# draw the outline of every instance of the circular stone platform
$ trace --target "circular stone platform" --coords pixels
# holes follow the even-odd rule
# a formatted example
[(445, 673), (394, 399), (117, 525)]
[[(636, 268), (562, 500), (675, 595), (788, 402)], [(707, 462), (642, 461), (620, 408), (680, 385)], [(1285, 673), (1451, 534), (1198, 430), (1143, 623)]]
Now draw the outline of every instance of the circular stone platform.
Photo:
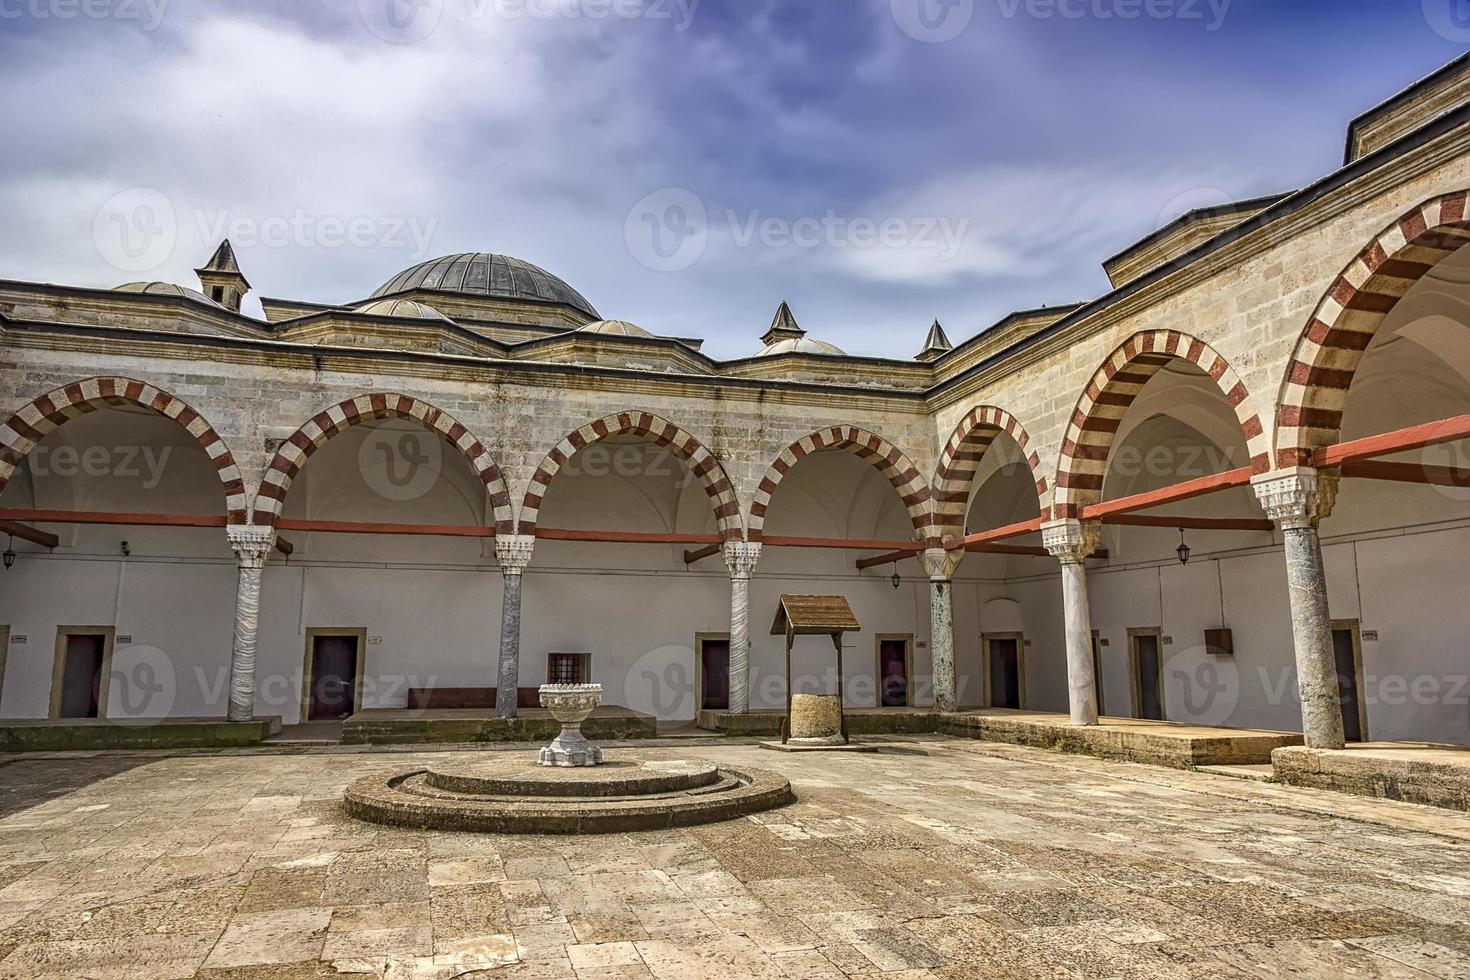
[(344, 799), (348, 814), (362, 820), (401, 827), (472, 832), (536, 834), (603, 833), (666, 828), (726, 820), (792, 803), (795, 798), (786, 778), (763, 770), (723, 768), (700, 760), (651, 758), (611, 753), (603, 766), (565, 769), (539, 766), (532, 756), (496, 752), (504, 758), (482, 758), (473, 762), (366, 777), (348, 787)]

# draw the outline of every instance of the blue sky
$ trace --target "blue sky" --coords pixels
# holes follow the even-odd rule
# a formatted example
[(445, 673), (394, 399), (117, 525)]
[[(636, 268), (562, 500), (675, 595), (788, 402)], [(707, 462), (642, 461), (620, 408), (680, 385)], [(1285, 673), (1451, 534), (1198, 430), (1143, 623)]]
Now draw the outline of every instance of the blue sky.
[(340, 304), (360, 298), (416, 260), (472, 249), (519, 255), (565, 278), (610, 318), (630, 319), (656, 332), (703, 337), (717, 358), (752, 354), (779, 301), (788, 299), (808, 333), (859, 354), (911, 358), (937, 316), (957, 343), (1015, 309), (1092, 298), (1108, 289), (1099, 262), (1189, 208), (1296, 188), (1338, 167), (1350, 118), (1464, 51), (1470, 37), (1468, 0), (417, 0), (0, 0), (0, 107), (9, 129), (0, 149), (0, 277), (96, 286), (156, 278), (188, 284), (221, 235), (229, 234), (257, 294)]

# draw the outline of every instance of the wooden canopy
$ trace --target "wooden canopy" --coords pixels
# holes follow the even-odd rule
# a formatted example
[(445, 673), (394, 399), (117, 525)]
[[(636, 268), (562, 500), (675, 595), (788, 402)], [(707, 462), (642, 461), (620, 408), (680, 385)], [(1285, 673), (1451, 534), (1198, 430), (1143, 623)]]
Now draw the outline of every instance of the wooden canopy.
[(770, 635), (827, 635), (862, 630), (845, 596), (834, 596), (782, 595)]

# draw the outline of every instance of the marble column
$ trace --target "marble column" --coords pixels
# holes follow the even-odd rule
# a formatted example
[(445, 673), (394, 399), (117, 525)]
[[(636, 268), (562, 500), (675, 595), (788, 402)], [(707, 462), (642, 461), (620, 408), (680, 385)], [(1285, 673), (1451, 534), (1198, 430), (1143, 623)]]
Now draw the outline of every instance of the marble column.
[(1061, 562), (1066, 644), (1066, 662), (1071, 723), (1076, 726), (1098, 725), (1097, 681), (1092, 652), (1092, 632), (1087, 591), (1085, 560), (1096, 549), (1100, 536), (1099, 522), (1064, 519), (1043, 526), (1043, 543), (1047, 550)]
[(254, 526), (228, 526), (226, 530), (229, 542), (237, 560), (238, 578), (229, 689), (228, 720), (232, 722), (248, 722), (254, 717), (260, 600), (263, 569), (276, 540), (274, 528)]
[(1304, 468), (1281, 473), (1266, 474), (1253, 481), (1253, 487), (1268, 517), (1278, 524), (1283, 534), (1297, 679), (1305, 741), (1309, 747), (1335, 749), (1345, 745), (1338, 680), (1318, 523), (1329, 516), (1336, 499), (1338, 474)]
[(534, 535), (497, 535), (496, 540), (496, 552), (503, 579), (503, 595), (500, 646), (497, 682), (496, 712), (498, 717), (509, 719), (517, 716), (519, 676), (521, 603), (523, 574), (531, 560), (535, 543)]
[(952, 577), (965, 552), (961, 550), (948, 551), (942, 548), (932, 548), (923, 553), (922, 560), (930, 582), (930, 633), (932, 676), (935, 707), (943, 713), (957, 710), (957, 697), (952, 606)]
[(750, 666), (751, 641), (749, 623), (749, 588), (752, 575), (761, 553), (762, 544), (731, 540), (724, 545), (723, 553), (731, 578), (731, 603), (729, 657), (729, 690), (728, 711), (733, 714), (746, 714), (749, 708)]

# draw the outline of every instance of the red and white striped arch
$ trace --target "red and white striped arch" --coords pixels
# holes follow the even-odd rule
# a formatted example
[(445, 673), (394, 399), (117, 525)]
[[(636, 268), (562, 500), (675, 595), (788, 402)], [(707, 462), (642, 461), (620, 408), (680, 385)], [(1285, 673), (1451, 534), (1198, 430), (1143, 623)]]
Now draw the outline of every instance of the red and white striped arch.
[(1034, 478), (1041, 515), (1046, 518), (1048, 511), (1048, 486), (1039, 455), (1031, 449), (1029, 436), (1019, 422), (1009, 413), (993, 406), (982, 406), (972, 410), (955, 429), (942, 453), (934, 482), (934, 509), (936, 521), (946, 536), (963, 534), (976, 472), (995, 439), (1005, 432), (1016, 442)]
[(1205, 342), (1176, 331), (1162, 330), (1137, 333), (1114, 351), (1086, 387), (1075, 408), (1065, 433), (1056, 484), (1052, 517), (1077, 518), (1082, 508), (1100, 501), (1108, 458), (1123, 418), (1142, 388), (1169, 362), (1178, 358), (1195, 364), (1215, 381), (1237, 416), (1246, 442), (1253, 470), (1259, 474), (1270, 469), (1270, 445), (1246, 386), (1226, 360)]
[(903, 452), (883, 438), (860, 427), (843, 425), (827, 428), (803, 437), (784, 449), (769, 468), (758, 486), (751, 508), (748, 525), (750, 541), (759, 541), (772, 496), (790, 469), (807, 456), (822, 450), (838, 449), (850, 452), (865, 460), (882, 472), (902, 498), (919, 539), (937, 544), (939, 540), (930, 505), (930, 490), (918, 469)]
[(1467, 191), (1461, 191), (1431, 200), (1412, 209), (1384, 230), (1345, 268), (1326, 293), (1298, 341), (1284, 379), (1276, 413), (1276, 462), (1281, 468), (1308, 464), (1313, 450), (1339, 441), (1348, 390), (1365, 352), (1382, 323), (1404, 294), (1437, 264), (1470, 241), (1470, 220), (1467, 216)]
[(205, 451), (215, 467), (225, 492), (227, 517), (232, 524), (244, 524), (247, 518), (247, 501), (242, 474), (228, 446), (211, 425), (195, 410), (174, 395), (138, 380), (121, 377), (95, 377), (63, 386), (33, 400), (0, 425), (0, 493), (4, 489), (19, 465), (41, 439), (70, 420), (99, 409), (129, 405), (141, 406), (173, 420), (185, 429)]
[(547, 491), (555, 475), (577, 452), (602, 440), (618, 435), (631, 434), (668, 449), (687, 464), (708, 496), (720, 532), (726, 540), (740, 540), (742, 536), (739, 504), (731, 482), (719, 460), (696, 437), (660, 416), (645, 412), (622, 412), (588, 423), (569, 433), (547, 455), (531, 478), (521, 509), (519, 528), (521, 534), (534, 535), (540, 510)]
[(396, 393), (377, 392), (356, 396), (324, 410), (303, 425), (281, 445), (265, 474), (255, 504), (254, 523), (272, 526), (281, 515), (286, 496), (297, 475), (310, 457), (334, 436), (354, 426), (378, 419), (397, 418), (414, 421), (440, 435), (464, 456), (486, 487), (494, 517), (497, 533), (514, 533), (514, 518), (509, 491), (500, 470), (482, 444), (456, 419), (430, 404), (412, 397)]

